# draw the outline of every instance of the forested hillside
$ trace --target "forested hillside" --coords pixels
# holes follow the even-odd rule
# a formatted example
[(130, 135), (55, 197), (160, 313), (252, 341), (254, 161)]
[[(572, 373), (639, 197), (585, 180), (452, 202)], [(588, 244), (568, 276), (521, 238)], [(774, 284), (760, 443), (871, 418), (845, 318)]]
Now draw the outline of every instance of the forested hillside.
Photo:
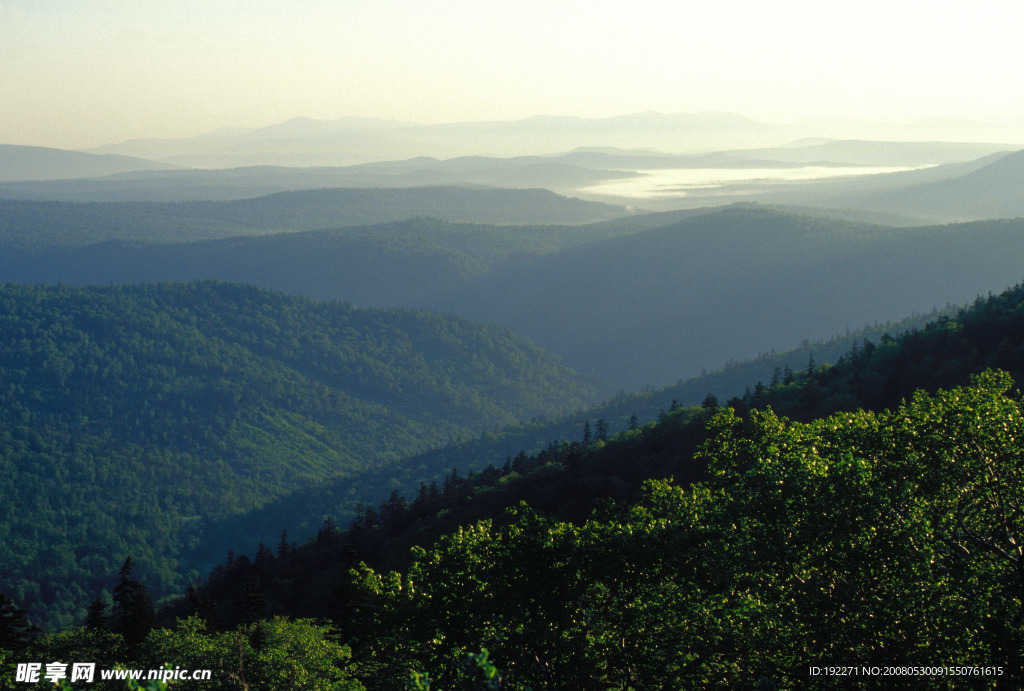
[[(896, 322), (885, 322), (824, 341), (808, 342), (793, 350), (766, 354), (748, 361), (726, 363), (723, 368), (658, 389), (650, 388), (630, 394), (623, 389), (601, 404), (552, 418), (544, 416), (407, 457), (401, 463), (365, 473), (359, 481), (367, 486), (387, 488), (379, 500), (391, 492), (409, 497), (432, 493), (435, 499), (453, 470), (457, 480), (473, 475), (474, 481), (487, 483), (495, 479), (494, 469), (522, 468), (524, 460), (545, 452), (548, 456), (565, 443), (583, 442), (589, 428), (591, 441), (605, 439), (661, 419), (681, 409), (691, 410), (709, 399), (721, 402), (748, 399), (762, 388), (801, 376), (810, 361), (833, 363), (847, 355), (852, 343), (887, 341), (908, 332), (923, 330), (928, 324), (958, 311), (950, 305), (943, 311), (937, 310)], [(246, 543), (235, 543), (236, 551), (254, 551), (260, 539), (272, 544), (283, 527), (293, 539), (311, 537), (322, 525), (322, 517), (328, 515), (345, 524), (352, 516), (348, 510), (349, 481), (341, 480), (300, 489), (250, 512), (227, 518), (215, 529), (237, 533), (244, 525), (250, 530)], [(556, 482), (548, 487), (551, 511), (572, 511), (574, 491)], [(594, 471), (616, 475), (616, 460)], [(625, 461), (620, 468), (633, 468), (635, 464)], [(662, 469), (655, 478), (674, 471)], [(548, 483), (534, 483), (532, 487), (545, 487)]]
[[(34, 642), (30, 653), (49, 660), (104, 643), (105, 657), (152, 666), (169, 653), (191, 666), (235, 670), (276, 690), (286, 682), (267, 675), (266, 659), (276, 655), (290, 676), (309, 674), (311, 667), (351, 688), (402, 689), (425, 672), (436, 688), (458, 688), (479, 674), (499, 674), (508, 688), (836, 687), (833, 678), (808, 676), (808, 665), (838, 663), (920, 670), (904, 673), (935, 688), (1014, 688), (1021, 682), (1022, 592), (1018, 574), (1024, 519), (1020, 514), (1024, 418), (1014, 381), (1024, 370), (1024, 288), (1018, 287), (900, 338), (859, 343), (836, 364), (789, 371), (724, 406), (709, 397), (700, 408), (668, 410), (658, 421), (612, 436), (559, 445), (470, 477), (452, 475), (408, 502), (398, 495), (364, 513), (346, 534), (328, 521), (310, 544), (263, 547), (254, 559), (234, 556), (169, 614), (191, 616), (151, 632), (140, 647), (127, 644), (124, 615)], [(272, 616), (329, 612), (333, 628)], [(960, 388), (928, 394), (913, 390), (955, 385), (974, 372), (998, 366), (1014, 374), (984, 372)], [(793, 422), (765, 409), (770, 403), (808, 422)], [(388, 574), (359, 562), (365, 559), (401, 570)]]
[[(0, 291), (0, 447), (3, 546), (0, 551), (6, 591), (44, 625), (67, 625), (81, 617), (96, 588), (132, 553), (157, 593), (180, 587), (238, 536), (209, 531), (210, 521), (250, 509), (310, 483), (357, 473), (491, 427), (575, 408), (594, 399), (595, 389), (533, 346), (495, 326), (477, 326), (455, 318), (418, 312), (362, 310), (338, 303), (318, 303), (240, 285), (199, 283), (154, 286), (94, 288), (4, 286)], [(349, 501), (359, 500), (363, 488), (352, 486)]]
[[(409, 502), (397, 495), (364, 510), (348, 539), (365, 560), (393, 567), (404, 563), (413, 544), (428, 545), (438, 537), (484, 517), (502, 523), (505, 509), (524, 501), (545, 513), (565, 520), (582, 521), (601, 498), (635, 501), (645, 480), (671, 477), (686, 482), (702, 478), (706, 468), (691, 457), (705, 437), (705, 424), (713, 413), (728, 406), (744, 417), (750, 410), (771, 408), (793, 419), (808, 421), (839, 412), (894, 409), (918, 391), (952, 387), (989, 368), (1000, 368), (1024, 383), (1024, 287), (1018, 287), (983, 300), (951, 317), (945, 316), (896, 338), (884, 332), (875, 342), (860, 338), (833, 363), (815, 364), (812, 352), (802, 367), (776, 366), (770, 376), (747, 386), (745, 393), (721, 398), (708, 391), (699, 405), (674, 401), (659, 411), (655, 420), (624, 420), (613, 413), (630, 407), (643, 413), (643, 400), (617, 399), (585, 413), (586, 419), (559, 440), (549, 436), (542, 449), (496, 458), (485, 443), (474, 443), (470, 452), (480, 454), (475, 473), (453, 472), (431, 484), (423, 483)], [(679, 394), (716, 383), (713, 375), (662, 391)], [(446, 449), (422, 455), (425, 462), (434, 454), (452, 453)], [(530, 431), (543, 438), (545, 431), (534, 426)], [(314, 589), (298, 586), (300, 592), (313, 593)]]
[(541, 256), (530, 264), (480, 278), (424, 305), (477, 320), (495, 320), (564, 358), (577, 371), (594, 374), (632, 390), (648, 384), (660, 385), (771, 349), (788, 350), (805, 338), (814, 340), (879, 320), (896, 319), (951, 302), (961, 305), (992, 289), (1011, 285), (1020, 280), (1020, 256), (1024, 256), (1024, 221), (1015, 220), (910, 228), (896, 228), (795, 215), (768, 209), (738, 207), (715, 211), (628, 236), (599, 240), (583, 246)]
[(429, 216), (451, 221), (504, 224), (556, 223), (579, 224), (628, 215), (622, 207), (567, 198), (542, 189), (510, 190), (458, 187), (427, 187), (398, 189), (323, 189), (286, 192), (250, 199), (223, 201), (155, 202), (71, 202), (0, 199), (0, 247), (34, 251), (60, 247), (78, 247), (113, 240), (171, 242), (394, 222), (418, 216)]
[(113, 241), (80, 247), (34, 251), (11, 249), (0, 258), (0, 278), (10, 281), (90, 284), (211, 279), (244, 282), (319, 299), (339, 299), (370, 307), (412, 306), (432, 296), (463, 287), (472, 279), (488, 275), (495, 271), (527, 263), (537, 256), (576, 247), (595, 240), (636, 232), (631, 224), (623, 227), (616, 223), (581, 226), (504, 226), (458, 223), (422, 217), (387, 224), (169, 244)]

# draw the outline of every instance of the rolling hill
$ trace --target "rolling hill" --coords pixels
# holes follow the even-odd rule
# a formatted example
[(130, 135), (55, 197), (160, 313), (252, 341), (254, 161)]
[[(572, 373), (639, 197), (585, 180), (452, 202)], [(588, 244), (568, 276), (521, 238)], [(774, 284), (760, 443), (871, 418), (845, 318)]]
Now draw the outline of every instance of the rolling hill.
[(42, 252), (10, 251), (0, 261), (0, 281), (94, 283), (212, 278), (246, 282), (321, 299), (348, 300), (360, 305), (413, 307), (453, 313), (480, 322), (496, 321), (556, 354), (575, 370), (605, 377), (616, 386), (635, 389), (647, 384), (660, 386), (771, 349), (788, 350), (805, 338), (825, 338), (879, 319), (890, 320), (950, 303), (964, 303), (996, 286), (1012, 285), (1021, 275), (1017, 259), (1024, 250), (1024, 221), (996, 221), (954, 225), (895, 228), (796, 214), (776, 209), (738, 206), (726, 209), (644, 216), (580, 227), (539, 226), (517, 227), (467, 225), (420, 219), (382, 226), (166, 245), (102, 244), (82, 248)]
[(285, 192), (249, 199), (222, 201), (162, 202), (60, 202), (0, 199), (0, 246), (16, 249), (38, 250), (57, 247), (78, 247), (110, 240), (172, 242), (401, 221), (418, 216), (431, 216), (451, 221), (501, 224), (554, 223), (579, 224), (629, 215), (623, 207), (568, 198), (543, 190), (513, 190), (430, 187), (393, 189), (326, 189)]
[(879, 319), (898, 319), (907, 313), (928, 311), (935, 305), (966, 302), (993, 287), (1015, 284), (1022, 272), (1018, 259), (1024, 251), (1024, 220), (900, 229), (791, 215), (767, 209), (735, 208), (712, 212), (666, 226), (538, 257), (533, 263), (483, 277), (419, 305), (449, 311), (474, 320), (496, 320), (560, 356), (578, 372), (599, 372), (617, 385), (633, 388), (691, 376), (729, 359), (744, 359), (767, 349), (787, 350), (805, 337), (821, 338)]
[(564, 194), (608, 179), (636, 175), (629, 170), (610, 170), (605, 166), (576, 165), (566, 156), (529, 156), (504, 159), (474, 156), (447, 160), (425, 157), (344, 167), (306, 167), (260, 166), (211, 170), (146, 171), (92, 178), (6, 182), (0, 188), (0, 197), (42, 201), (99, 201), (103, 202), (225, 200), (249, 198), (290, 191), (331, 188), (386, 188), (461, 186), (535, 189), (543, 188)]
[(907, 214), (942, 216), (953, 219), (1008, 218), (1024, 216), (1024, 150), (985, 160), (985, 165), (951, 179), (902, 186), (898, 189), (853, 196), (850, 205)]
[(178, 169), (177, 165), (117, 154), (99, 154), (43, 147), (0, 144), (0, 183), (23, 181), (57, 180), (71, 178), (91, 178), (137, 171), (162, 171)]
[[(146, 578), (160, 593), (178, 588), (238, 536), (208, 530), (209, 522), (251, 509), (303, 486), (379, 468), (402, 457), (493, 427), (577, 407), (595, 397), (594, 387), (534, 347), (497, 326), (476, 326), (456, 318), (411, 311), (360, 310), (340, 303), (318, 303), (234, 284), (197, 283), (98, 288), (3, 286), (0, 290), (0, 495), (3, 541), (0, 558), (6, 589), (44, 625), (67, 625), (80, 618), (96, 587), (130, 554), (148, 564)], [(352, 502), (368, 488), (352, 485)]]

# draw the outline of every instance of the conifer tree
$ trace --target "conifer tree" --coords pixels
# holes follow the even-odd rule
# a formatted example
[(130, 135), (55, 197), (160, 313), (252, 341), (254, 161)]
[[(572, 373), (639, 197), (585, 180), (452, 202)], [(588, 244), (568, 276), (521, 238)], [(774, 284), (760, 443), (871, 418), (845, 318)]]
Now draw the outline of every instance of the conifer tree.
[(20, 653), (28, 646), (35, 634), (36, 628), (29, 622), (26, 612), (16, 605), (13, 599), (0, 592), (0, 650), (6, 650), (16, 653)]
[(240, 621), (244, 624), (251, 624), (268, 617), (269, 611), (269, 605), (264, 592), (257, 578), (251, 576), (244, 582), (240, 598), (234, 603), (239, 615)]
[(119, 572), (119, 581), (113, 592), (113, 604), (110, 623), (111, 630), (122, 635), (130, 650), (136, 650), (155, 623), (155, 615), (151, 599), (145, 586), (131, 576), (136, 563), (128, 556)]
[(92, 630), (105, 630), (109, 627), (108, 606), (109, 606), (103, 596), (99, 596), (88, 606), (85, 624), (86, 628)]
[(290, 556), (290, 551), (287, 536), (287, 530), (283, 528), (277, 550), (277, 560), (286, 564)]

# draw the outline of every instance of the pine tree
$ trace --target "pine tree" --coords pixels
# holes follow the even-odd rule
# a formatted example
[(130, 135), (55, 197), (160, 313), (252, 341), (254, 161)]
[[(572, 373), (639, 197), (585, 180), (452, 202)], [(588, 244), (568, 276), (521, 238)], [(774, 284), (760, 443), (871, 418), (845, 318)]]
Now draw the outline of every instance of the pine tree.
[(784, 368), (783, 373), (783, 384), (787, 385), (793, 383), (794, 379), (794, 373), (787, 363)]
[(85, 624), (86, 628), (92, 630), (104, 630), (109, 627), (108, 604), (103, 596), (99, 596), (88, 606)]
[(277, 550), (277, 560), (283, 563), (287, 563), (291, 554), (287, 537), (287, 530), (283, 528), (280, 540)]
[(5, 650), (20, 654), (29, 644), (34, 637), (37, 631), (36, 627), (30, 623), (25, 612), (6, 594), (0, 593), (0, 650)]
[(251, 624), (268, 617), (269, 611), (269, 605), (264, 592), (258, 580), (254, 577), (249, 577), (243, 584), (240, 598), (234, 602), (240, 621), (244, 624)]
[(255, 556), (254, 563), (257, 568), (262, 571), (269, 571), (274, 565), (275, 558), (269, 547), (268, 547), (261, 541), (259, 545)]
[(113, 604), (110, 623), (111, 630), (122, 635), (130, 650), (135, 651), (151, 628), (155, 625), (155, 615), (151, 599), (144, 585), (131, 576), (136, 564), (129, 555), (119, 572), (119, 581), (113, 592)]

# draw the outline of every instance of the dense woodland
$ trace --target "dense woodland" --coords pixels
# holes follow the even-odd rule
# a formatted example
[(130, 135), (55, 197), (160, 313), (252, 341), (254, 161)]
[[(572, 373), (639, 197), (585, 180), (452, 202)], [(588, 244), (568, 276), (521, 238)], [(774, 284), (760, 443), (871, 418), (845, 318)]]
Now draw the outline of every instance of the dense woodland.
[[(18, 656), (58, 659), (77, 655), (156, 668), (169, 657), (179, 665), (219, 669), (224, 688), (291, 688), (417, 688), (474, 688), (475, 679), (499, 669), (505, 688), (650, 688), (843, 686), (806, 676), (807, 664), (999, 666), (999, 676), (929, 676), (930, 687), (1019, 687), (1024, 593), (1020, 577), (1023, 412), (1016, 387), (1024, 370), (1024, 288), (1020, 286), (900, 337), (858, 342), (835, 364), (780, 368), (771, 379), (726, 402), (707, 395), (701, 406), (668, 409), (655, 421), (612, 435), (603, 419), (587, 425), (581, 441), (552, 444), (542, 452), (509, 458), (506, 466), (464, 476), (456, 472), (407, 499), (395, 493), (380, 506), (366, 506), (347, 531), (327, 520), (314, 540), (298, 546), (285, 536), (251, 556), (232, 554), (179, 602), (156, 613), (129, 560), (94, 602), (85, 627), (34, 638), (27, 628), (7, 627), (4, 645)], [(10, 621), (20, 621), (16, 602), (5, 602)]]
[(594, 400), (595, 388), (528, 343), (495, 325), (483, 326), (436, 314), (396, 310), (362, 310), (338, 303), (318, 303), (240, 285), (199, 283), (154, 286), (93, 288), (6, 286), (0, 289), (0, 446), (4, 589), (45, 626), (67, 626), (80, 618), (95, 589), (130, 552), (157, 593), (179, 590), (238, 536), (216, 522), (325, 479), (349, 478), (349, 506), (371, 489), (353, 478), (413, 453), (539, 414), (558, 414)]

